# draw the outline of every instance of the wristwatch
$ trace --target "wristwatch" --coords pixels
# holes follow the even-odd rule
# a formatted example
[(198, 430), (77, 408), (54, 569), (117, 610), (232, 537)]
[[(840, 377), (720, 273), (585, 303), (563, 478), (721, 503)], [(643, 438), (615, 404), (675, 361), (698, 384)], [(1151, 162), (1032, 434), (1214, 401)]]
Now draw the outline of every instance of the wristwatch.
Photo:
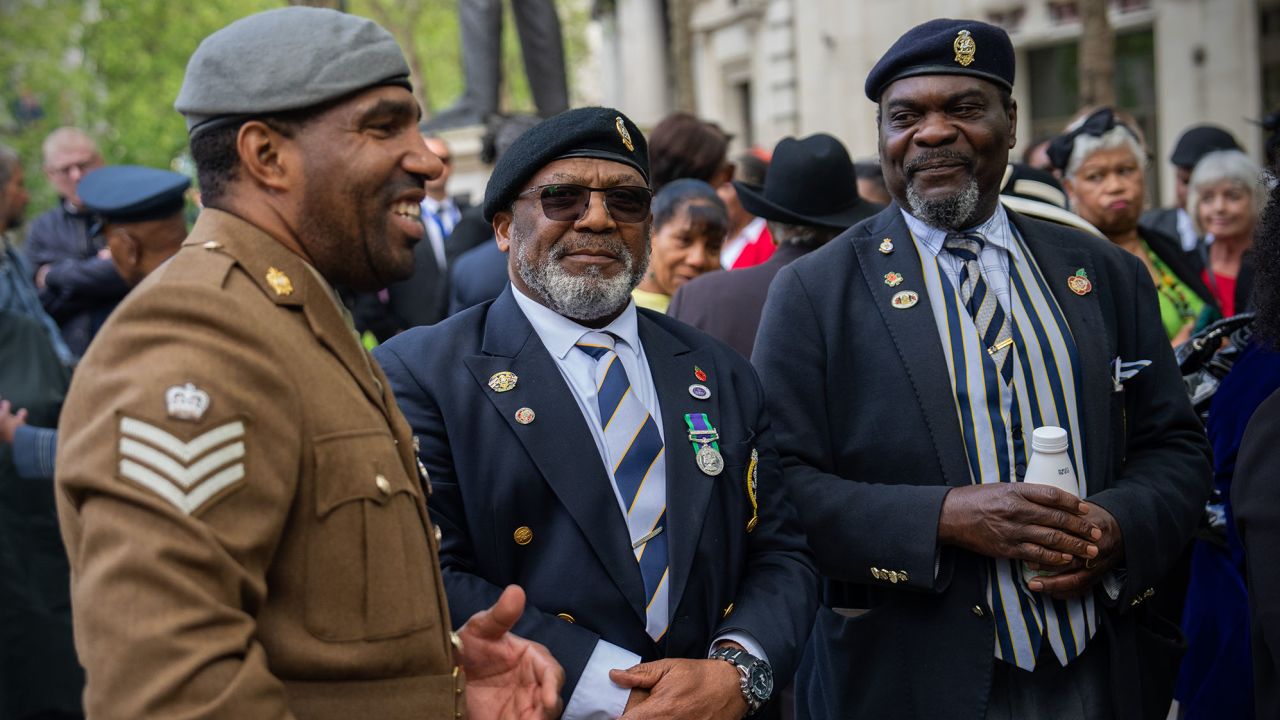
[(709, 657), (723, 660), (734, 665), (740, 673), (740, 688), (748, 708), (748, 716), (755, 714), (771, 697), (774, 687), (772, 671), (768, 663), (739, 648), (724, 646), (713, 651)]

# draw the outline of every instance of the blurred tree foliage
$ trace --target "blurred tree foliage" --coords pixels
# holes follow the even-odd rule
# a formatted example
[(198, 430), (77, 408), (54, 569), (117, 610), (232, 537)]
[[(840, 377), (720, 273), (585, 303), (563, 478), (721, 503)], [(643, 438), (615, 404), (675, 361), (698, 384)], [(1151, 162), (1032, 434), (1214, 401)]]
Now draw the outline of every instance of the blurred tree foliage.
[[(241, 16), (288, 4), (288, 0), (206, 0), (192, 4), (159, 0), (0, 0), (0, 141), (13, 147), (25, 158), (27, 185), (33, 197), (29, 218), (53, 205), (56, 199), (42, 172), (40, 145), (49, 131), (63, 125), (81, 126), (97, 139), (108, 163), (129, 163), (184, 170), (182, 159), (187, 143), (184, 121), (172, 108), (190, 55), (204, 37)], [(333, 6), (377, 21), (390, 29), (404, 48), (415, 77), (415, 89), (427, 115), (448, 105), (464, 91), (456, 0), (335, 0), (308, 4)], [(505, 85), (501, 104), (509, 112), (532, 112), (533, 106), (520, 57), (519, 47), (509, 13), (504, 28)], [(560, 8), (570, 69), (586, 55), (585, 29), (590, 17), (584, 1), (566, 0)]]

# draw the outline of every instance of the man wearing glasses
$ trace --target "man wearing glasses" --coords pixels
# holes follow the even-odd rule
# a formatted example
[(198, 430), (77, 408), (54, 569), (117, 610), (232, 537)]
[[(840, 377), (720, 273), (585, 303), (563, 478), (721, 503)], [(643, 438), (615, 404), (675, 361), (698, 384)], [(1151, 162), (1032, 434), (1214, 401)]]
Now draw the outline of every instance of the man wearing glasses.
[(500, 296), (430, 327), (410, 329), (375, 352), (414, 431), (420, 459), (432, 481), (432, 518), (442, 530), (441, 564), (455, 624), (495, 599), (507, 582), (524, 585), (530, 604), (514, 631), (547, 646), (565, 669), (565, 718), (692, 718), (737, 718), (757, 712), (772, 696), (772, 677), (790, 677), (815, 611), (814, 567), (783, 489), (762, 392), (750, 366), (727, 346), (665, 316), (636, 308), (630, 294), (647, 268), (651, 223), (646, 140), (634, 124), (615, 109), (582, 107), (550, 118), (521, 136), (501, 158), (490, 177), (483, 209), (508, 260), (510, 285)]
[(105, 237), (95, 231), (96, 219), (85, 207), (76, 190), (82, 176), (103, 165), (103, 160), (93, 139), (77, 128), (63, 127), (52, 132), (43, 143), (45, 175), (60, 196), (59, 204), (33, 221), (28, 235), (26, 252), (44, 308), (58, 323), (67, 345), (76, 357), (82, 355), (99, 328), (128, 289), (112, 264)]

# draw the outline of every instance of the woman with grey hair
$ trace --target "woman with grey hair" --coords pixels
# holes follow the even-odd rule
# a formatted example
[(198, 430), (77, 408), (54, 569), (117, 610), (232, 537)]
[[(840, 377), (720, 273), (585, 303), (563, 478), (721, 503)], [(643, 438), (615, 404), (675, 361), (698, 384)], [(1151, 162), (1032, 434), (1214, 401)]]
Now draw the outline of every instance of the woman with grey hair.
[(1241, 151), (1225, 150), (1207, 154), (1197, 164), (1190, 177), (1187, 209), (1198, 232), (1206, 237), (1207, 245), (1200, 250), (1203, 267), (1203, 278), (1225, 315), (1230, 316), (1248, 309), (1253, 276), (1251, 251), (1256, 227), (1267, 199), (1267, 189), (1260, 166)]
[(1218, 317), (1219, 311), (1195, 264), (1184, 255), (1176, 239), (1139, 225), (1145, 190), (1144, 168), (1146, 153), (1139, 132), (1107, 106), (1070, 125), (1068, 131), (1051, 142), (1048, 151), (1049, 158), (1060, 172), (1074, 212), (1096, 227), (1116, 245), (1137, 257), (1147, 269), (1157, 290), (1162, 323), (1169, 339), (1175, 345), (1185, 341), (1191, 333)]

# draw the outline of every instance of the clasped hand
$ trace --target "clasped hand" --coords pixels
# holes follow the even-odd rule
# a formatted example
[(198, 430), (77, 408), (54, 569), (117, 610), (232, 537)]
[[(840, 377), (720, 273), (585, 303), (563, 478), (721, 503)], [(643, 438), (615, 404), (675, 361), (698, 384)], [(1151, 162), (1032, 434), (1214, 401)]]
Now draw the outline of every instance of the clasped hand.
[(1056, 570), (1058, 574), (1028, 581), (1029, 589), (1060, 599), (1083, 596), (1121, 559), (1123, 545), (1118, 525), (1109, 512), (1095, 504), (1081, 501), (1070, 494), (1048, 486), (1018, 483), (1001, 483), (954, 488), (946, 494), (939, 522), (939, 542), (964, 548), (987, 557), (1016, 559), (1027, 562), (1032, 569)]
[(731, 663), (718, 659), (665, 659), (634, 666), (626, 670), (612, 670), (609, 675), (613, 682), (625, 688), (631, 688), (632, 692), (621, 720), (678, 719), (699, 720), (738, 720), (746, 715), (748, 708), (741, 691), (740, 673)]

